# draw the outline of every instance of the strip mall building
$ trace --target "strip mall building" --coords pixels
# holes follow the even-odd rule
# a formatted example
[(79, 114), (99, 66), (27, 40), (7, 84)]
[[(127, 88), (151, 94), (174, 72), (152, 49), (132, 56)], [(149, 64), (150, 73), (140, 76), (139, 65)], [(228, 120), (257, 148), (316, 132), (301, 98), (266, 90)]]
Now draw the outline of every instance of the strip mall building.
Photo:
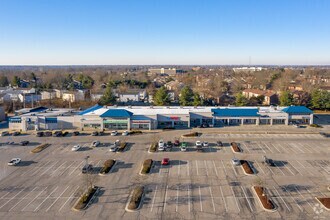
[(83, 111), (75, 111), (72, 109), (49, 109), (44, 107), (40, 107), (32, 109), (26, 109), (16, 112), (17, 115), (9, 119), (9, 129), (25, 131), (30, 130), (44, 130), (67, 129), (92, 130), (128, 130), (132, 129), (149, 130), (172, 127), (177, 128), (189, 128), (204, 125), (215, 127), (253, 125), (274, 125), (278, 124), (287, 125), (294, 123), (305, 124), (313, 124), (313, 112), (309, 109), (303, 106), (275, 107), (172, 107), (152, 106), (148, 107), (132, 106), (119, 107), (115, 106), (101, 106), (97, 105)]

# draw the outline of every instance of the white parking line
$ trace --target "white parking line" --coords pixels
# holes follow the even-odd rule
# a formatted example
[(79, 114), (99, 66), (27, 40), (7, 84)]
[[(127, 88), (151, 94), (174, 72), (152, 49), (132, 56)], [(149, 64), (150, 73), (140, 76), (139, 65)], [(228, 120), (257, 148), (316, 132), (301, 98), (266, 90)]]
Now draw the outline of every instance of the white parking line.
[(259, 162), (255, 161), (254, 162), (262, 172), (264, 174), (266, 173), (264, 171), (258, 163)]
[(161, 176), (162, 164), (161, 164), (159, 168), (159, 172), (158, 175)]
[(218, 176), (218, 174), (216, 166), (214, 160), (213, 162), (212, 160), (215, 171), (217, 178)]
[(234, 187), (230, 186), (231, 191), (233, 195), (233, 197), (235, 201), (239, 212), (240, 212), (240, 210), (237, 199), (233, 190), (233, 188)]
[(197, 175), (199, 175), (198, 168), (198, 164), (196, 159), (195, 164), (196, 162), (196, 167)]
[(245, 147), (242, 149), (245, 149), (249, 154), (250, 152), (250, 150), (249, 150), (247, 145), (242, 142), (242, 143), (239, 144)]
[(24, 211), (30, 204), (36, 200), (39, 195), (40, 195), (46, 190), (48, 186), (46, 188), (42, 190), (39, 194), (30, 201), (21, 211)]
[(78, 185), (76, 189), (65, 202), (60, 208), (59, 211), (59, 213), (62, 209), (71, 198), (73, 198), (74, 193), (78, 190), (79, 186)]
[(225, 173), (227, 177), (227, 172), (225, 167), (223, 161), (221, 160), (222, 165)]
[(302, 153), (306, 153), (302, 150), (301, 149), (301, 148), (297, 146), (293, 143), (287, 143), (289, 146), (301, 152)]
[(191, 204), (190, 197), (190, 187), (188, 184), (188, 191), (187, 189), (188, 197), (188, 209), (190, 213), (191, 211), (191, 206), (190, 202)]
[(284, 173), (275, 163), (275, 167), (279, 170), (280, 170), (280, 171), (283, 175), (284, 176), (286, 175)]
[(1, 197), (0, 200), (4, 198), (10, 193), (14, 191), (16, 189), (12, 189), (14, 190), (11, 190)]
[[(30, 172), (30, 176), (34, 176), (36, 174), (43, 168), (47, 166), (51, 161), (47, 161), (47, 163), (45, 165), (38, 167), (37, 166), (35, 171), (33, 171), (32, 175)], [(26, 176), (28, 174), (27, 172)], [(24, 175), (25, 174), (21, 175), (24, 176)]]
[(253, 211), (252, 206), (249, 200), (245, 191), (243, 187), (241, 185), (241, 188), (244, 194), (246, 199), (248, 202), (249, 206), (251, 210), (252, 213)]
[(84, 161), (82, 161), (78, 164), (79, 165), (75, 167), (69, 174), (70, 175), (79, 167), (81, 166)]
[(219, 185), (220, 190), (222, 199), (223, 200), (226, 212), (228, 212), (227, 206), (224, 196), (222, 189), (223, 188)]
[(26, 199), (27, 196), (34, 191), (37, 187), (36, 186), (33, 190), (28, 193), (19, 201), (13, 206), (12, 206), (10, 210), (9, 208), (9, 212), (15, 208), (18, 204), (21, 204), (19, 203)]
[(55, 163), (43, 172), (39, 175), (43, 175), (49, 171), (47, 170), (49, 170), (55, 166), (58, 162), (57, 160)]
[(16, 195), (17, 196), (27, 188), (24, 188), (16, 194), (15, 195), (14, 197), (11, 198), (5, 203), (0, 206), (0, 209), (3, 207), (15, 198), (16, 198)]
[(180, 176), (180, 170), (181, 164), (181, 160), (179, 160), (178, 172), (178, 176)]
[(268, 146), (267, 144), (260, 142), (261, 147), (262, 146), (264, 146), (272, 153), (274, 153)]
[(290, 162), (290, 164), (288, 161), (288, 165), (289, 163), (294, 169), (295, 170), (296, 170), (299, 175), (303, 176), (303, 174), (293, 165), (294, 164)]
[(313, 210), (313, 207), (308, 201), (300, 192), (297, 188), (298, 187), (294, 186), (296, 192), (298, 192), (298, 193), (309, 205)]
[(58, 176), (60, 176), (64, 174), (64, 172), (66, 172), (75, 162), (74, 160), (70, 165), (63, 170)]
[(179, 186), (177, 186), (177, 190), (176, 199), (176, 212), (178, 212), (178, 202), (179, 198), (178, 200), (179, 196)]
[(299, 145), (301, 145), (299, 146), (310, 153), (314, 153), (313, 152), (301, 143), (296, 143)]
[(187, 175), (190, 176), (189, 162), (188, 160), (187, 163)]
[(200, 210), (202, 213), (203, 209), (202, 201), (201, 194), (201, 189), (199, 185), (199, 194), (200, 206)]
[(263, 151), (264, 154), (266, 154), (266, 152), (261, 145), (261, 143), (256, 143), (258, 142), (255, 143), (258, 147), (259, 148)]
[(283, 167), (284, 167), (291, 172), (292, 175), (296, 175), (290, 170), (292, 169), (290, 169), (281, 161), (279, 162), (281, 162)]
[(274, 186), (273, 187), (276, 192), (278, 196), (282, 201), (288, 210), (289, 211), (291, 211), (287, 204), (277, 190)]
[(297, 206), (301, 211), (302, 213), (303, 211), (302, 207), (298, 204), (298, 203), (295, 198), (291, 195), (290, 191), (285, 188), (287, 187), (284, 187), (285, 192), (287, 192), (291, 198), (295, 203)]
[(167, 184), (165, 191), (164, 204), (163, 208), (163, 212), (165, 212), (166, 208), (167, 201), (166, 203), (167, 198), (168, 186)]
[(152, 212), (155, 200), (157, 192), (158, 186), (159, 185), (156, 185), (155, 192), (153, 198), (151, 207), (150, 212)]
[(54, 202), (46, 209), (46, 211), (47, 213), (49, 209), (57, 202), (60, 197), (61, 199), (61, 197), (64, 193), (69, 187), (70, 186), (67, 186), (64, 191), (60, 194), (60, 196), (56, 198)]
[(43, 203), (57, 190), (58, 186), (43, 200), (35, 209), (34, 212), (36, 212)]
[(213, 207), (214, 213), (216, 212), (215, 207), (213, 195), (212, 191), (210, 186), (209, 185), (210, 196), (211, 194), (211, 199)]
[(207, 165), (205, 160), (204, 159), (204, 163), (206, 171), (206, 175), (208, 176), (208, 170)]
[[(267, 143), (274, 147), (274, 149), (275, 149), (279, 152), (277, 153), (281, 153), (281, 152), (274, 144), (270, 143)], [(265, 142), (265, 144), (266, 144), (266, 143)]]
[(232, 163), (231, 165), (234, 171), (235, 176), (237, 176), (237, 173)]
[(54, 170), (50, 175), (51, 176), (52, 176), (65, 164), (66, 164), (67, 161), (64, 162), (64, 163), (57, 167), (58, 168)]

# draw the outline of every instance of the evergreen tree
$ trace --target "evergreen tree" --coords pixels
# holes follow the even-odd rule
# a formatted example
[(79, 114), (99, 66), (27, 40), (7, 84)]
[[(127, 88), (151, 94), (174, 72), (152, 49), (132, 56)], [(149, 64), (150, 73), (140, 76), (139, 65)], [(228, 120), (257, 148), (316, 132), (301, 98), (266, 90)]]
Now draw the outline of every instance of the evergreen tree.
[(107, 84), (107, 86), (103, 95), (99, 101), (99, 104), (102, 105), (112, 104), (116, 101), (116, 97), (114, 95), (112, 91), (112, 88), (111, 84)]
[(165, 87), (161, 87), (161, 88), (157, 90), (154, 96), (154, 101), (155, 105), (161, 106), (168, 105), (170, 102), (170, 98), (168, 92)]
[(235, 99), (236, 97), (235, 101), (235, 105), (238, 106), (246, 106), (248, 103), (248, 101), (246, 97), (242, 95), (244, 94), (241, 93), (237, 93)]
[(0, 76), (0, 87), (4, 87), (9, 85), (9, 81), (7, 77), (5, 76)]
[(288, 91), (282, 91), (280, 97), (280, 105), (283, 106), (289, 106), (294, 104), (294, 102), (293, 95)]
[(20, 78), (18, 76), (14, 76), (13, 80), (12, 81), (12, 86), (18, 86), (19, 88), (20, 84)]
[(188, 86), (186, 86), (182, 88), (180, 92), (180, 96), (179, 101), (181, 106), (187, 106), (191, 105), (192, 101), (194, 95), (192, 89)]
[(201, 98), (198, 93), (195, 93), (193, 97), (193, 105), (196, 106), (201, 106), (203, 104)]
[(311, 103), (313, 108), (318, 109), (325, 110), (329, 110), (330, 108), (330, 92), (329, 92), (322, 90), (314, 90), (312, 93)]

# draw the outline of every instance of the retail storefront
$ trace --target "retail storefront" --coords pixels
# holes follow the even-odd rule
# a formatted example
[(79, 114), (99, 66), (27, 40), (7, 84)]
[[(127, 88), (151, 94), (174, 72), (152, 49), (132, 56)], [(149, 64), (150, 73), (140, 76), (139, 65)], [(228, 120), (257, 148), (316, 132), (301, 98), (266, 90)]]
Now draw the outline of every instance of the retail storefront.
[(119, 118), (115, 119), (103, 119), (103, 125), (104, 129), (113, 130), (117, 130), (115, 129), (122, 130), (127, 130), (129, 127), (129, 120), (127, 118), (123, 119), (118, 119)]

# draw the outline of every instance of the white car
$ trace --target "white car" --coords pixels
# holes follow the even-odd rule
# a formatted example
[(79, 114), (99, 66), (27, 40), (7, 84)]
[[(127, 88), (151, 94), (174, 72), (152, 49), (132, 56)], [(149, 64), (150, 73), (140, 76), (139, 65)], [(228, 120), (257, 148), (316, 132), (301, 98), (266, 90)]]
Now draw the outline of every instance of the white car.
[(96, 147), (100, 145), (100, 141), (93, 141), (92, 143), (92, 147)]
[(120, 140), (116, 140), (114, 143), (115, 146), (119, 146), (120, 144)]
[(203, 147), (208, 147), (208, 142), (203, 141), (205, 142), (203, 142)]
[(202, 142), (200, 141), (196, 141), (196, 147), (202, 147)]
[(232, 164), (236, 166), (240, 165), (240, 160), (235, 158), (232, 159)]
[(124, 131), (122, 134), (122, 136), (128, 136), (129, 135), (129, 131)]
[(112, 152), (116, 152), (118, 148), (116, 145), (113, 145), (111, 146), (109, 151)]
[(80, 145), (76, 145), (74, 146), (73, 146), (71, 150), (73, 151), (77, 151), (82, 147)]
[(13, 166), (14, 166), (20, 163), (21, 161), (21, 159), (19, 158), (12, 158), (14, 159), (10, 159), (12, 160), (8, 162), (8, 165)]
[(165, 149), (165, 144), (163, 140), (159, 140), (158, 145), (158, 150), (160, 151), (164, 151)]
[(115, 136), (119, 133), (116, 131), (112, 131), (111, 134), (111, 136)]

